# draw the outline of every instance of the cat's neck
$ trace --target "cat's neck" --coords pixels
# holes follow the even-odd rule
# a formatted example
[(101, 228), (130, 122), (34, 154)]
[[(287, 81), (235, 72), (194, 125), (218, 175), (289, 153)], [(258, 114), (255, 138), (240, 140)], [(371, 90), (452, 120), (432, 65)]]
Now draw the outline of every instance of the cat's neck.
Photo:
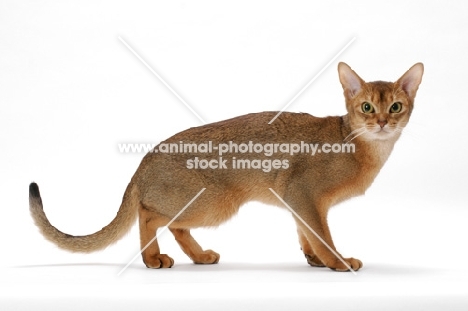
[(374, 158), (378, 161), (377, 164), (381, 166), (383, 166), (387, 160), (391, 153), (394, 147), (397, 138), (393, 139), (383, 140), (365, 141), (364, 142), (367, 146), (367, 152), (368, 152), (373, 155)]

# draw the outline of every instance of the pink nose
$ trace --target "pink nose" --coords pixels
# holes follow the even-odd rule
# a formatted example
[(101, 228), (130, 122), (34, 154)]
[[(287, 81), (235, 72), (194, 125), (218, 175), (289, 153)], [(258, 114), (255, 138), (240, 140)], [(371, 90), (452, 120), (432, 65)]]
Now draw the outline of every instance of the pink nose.
[(379, 124), (382, 129), (387, 123), (387, 121), (385, 120), (379, 120), (377, 123)]

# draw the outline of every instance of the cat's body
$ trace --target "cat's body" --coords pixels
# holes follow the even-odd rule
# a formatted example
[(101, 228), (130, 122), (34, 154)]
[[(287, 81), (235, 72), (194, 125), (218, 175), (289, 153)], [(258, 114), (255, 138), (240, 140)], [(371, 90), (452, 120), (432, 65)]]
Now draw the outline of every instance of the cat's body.
[[(307, 114), (283, 113), (270, 125), (277, 112), (266, 112), (247, 115), (186, 130), (177, 134), (162, 143), (182, 146), (186, 143), (207, 144), (217, 147), (223, 144), (277, 144), (307, 144), (353, 146), (348, 152), (317, 152), (313, 155), (302, 151), (293, 155), (278, 150), (272, 154), (261, 152), (230, 152), (220, 155), (217, 149), (209, 153), (151, 152), (145, 156), (127, 188), (121, 207), (115, 219), (100, 231), (92, 235), (76, 237), (62, 233), (51, 225), (44, 214), (38, 187), (33, 183), (30, 187), (30, 206), (33, 217), (44, 236), (62, 248), (72, 251), (89, 252), (101, 249), (118, 240), (128, 231), (139, 215), (141, 249), (145, 248), (154, 237), (157, 229), (169, 223), (186, 204), (205, 187), (204, 192), (191, 203), (169, 226), (177, 241), (186, 254), (196, 263), (217, 263), (220, 255), (210, 250), (204, 251), (189, 233), (191, 228), (219, 225), (234, 215), (242, 204), (253, 200), (284, 207), (283, 203), (269, 190), (274, 190), (331, 248), (335, 249), (327, 223), (327, 214), (330, 207), (351, 197), (363, 194), (373, 181), (387, 159), (410, 116), (416, 91), (421, 81), (423, 70), (422, 64), (417, 64), (395, 83), (383, 82), (364, 83), (346, 64), (342, 62), (339, 66), (340, 80), (344, 89), (348, 114), (340, 117), (317, 118)], [(342, 271), (359, 269), (363, 264), (355, 258), (345, 258), (346, 265), (296, 217), (300, 244), (309, 264), (316, 266), (325, 266)], [(170, 267), (174, 264), (172, 258), (160, 253), (156, 240), (142, 252), (144, 263), (151, 268)], [(233, 167), (237, 160), (270, 164), (270, 169)], [(194, 168), (194, 157), (210, 161), (215, 168)], [(277, 160), (275, 167), (271, 167), (272, 160)]]

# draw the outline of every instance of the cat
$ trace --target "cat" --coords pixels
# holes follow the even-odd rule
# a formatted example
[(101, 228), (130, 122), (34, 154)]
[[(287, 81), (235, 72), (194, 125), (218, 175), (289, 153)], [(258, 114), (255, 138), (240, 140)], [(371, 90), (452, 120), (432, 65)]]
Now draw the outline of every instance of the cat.
[[(44, 212), (38, 185), (33, 182), (29, 188), (30, 211), (35, 223), (46, 238), (61, 248), (74, 252), (90, 252), (102, 249), (122, 238), (138, 218), (143, 262), (149, 268), (171, 268), (174, 263), (173, 259), (160, 251), (155, 235), (157, 230), (170, 222), (169, 229), (184, 252), (197, 264), (217, 264), (221, 255), (211, 250), (203, 250), (190, 233), (191, 228), (218, 226), (237, 213), (241, 205), (253, 200), (276, 206), (285, 207), (275, 193), (296, 212), (293, 216), (296, 222), (300, 246), (309, 265), (328, 268), (338, 271), (358, 271), (363, 265), (359, 259), (343, 258), (336, 251), (327, 222), (327, 214), (330, 207), (349, 198), (364, 194), (386, 161), (412, 113), (415, 96), (421, 82), (424, 69), (422, 62), (415, 64), (395, 82), (365, 82), (346, 63), (338, 63), (339, 79), (343, 88), (347, 113), (343, 116), (315, 117), (309, 114), (284, 112), (273, 122), (277, 112), (254, 113), (185, 130), (171, 137), (146, 154), (127, 187), (119, 211), (111, 223), (92, 235), (74, 236), (63, 233), (51, 225)], [(330, 146), (354, 147), (346, 152), (330, 152)], [(329, 147), (312, 155), (307, 145)], [(178, 217), (174, 218), (190, 200), (194, 200)], [(301, 146), (304, 152), (291, 152), (294, 147)], [(186, 151), (184, 146), (191, 148), (191, 152)], [(226, 146), (232, 149), (224, 153)], [(195, 151), (196, 143), (201, 149)], [(172, 152), (166, 150), (170, 145)]]

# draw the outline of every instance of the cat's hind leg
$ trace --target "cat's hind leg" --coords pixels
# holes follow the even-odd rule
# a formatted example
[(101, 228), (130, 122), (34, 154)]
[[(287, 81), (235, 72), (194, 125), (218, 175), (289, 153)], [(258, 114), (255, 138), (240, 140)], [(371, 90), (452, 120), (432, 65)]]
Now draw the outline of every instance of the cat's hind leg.
[(174, 260), (166, 254), (161, 254), (157, 239), (155, 239), (157, 229), (165, 225), (166, 220), (160, 217), (160, 215), (154, 212), (149, 211), (142, 204), (139, 209), (139, 217), (140, 239), (143, 261), (148, 268), (169, 268), (173, 266)]
[(219, 254), (211, 250), (203, 250), (199, 244), (195, 240), (190, 233), (190, 229), (173, 228), (169, 228), (173, 234), (176, 240), (185, 254), (189, 256), (195, 264), (215, 264), (219, 262), (220, 256)]

